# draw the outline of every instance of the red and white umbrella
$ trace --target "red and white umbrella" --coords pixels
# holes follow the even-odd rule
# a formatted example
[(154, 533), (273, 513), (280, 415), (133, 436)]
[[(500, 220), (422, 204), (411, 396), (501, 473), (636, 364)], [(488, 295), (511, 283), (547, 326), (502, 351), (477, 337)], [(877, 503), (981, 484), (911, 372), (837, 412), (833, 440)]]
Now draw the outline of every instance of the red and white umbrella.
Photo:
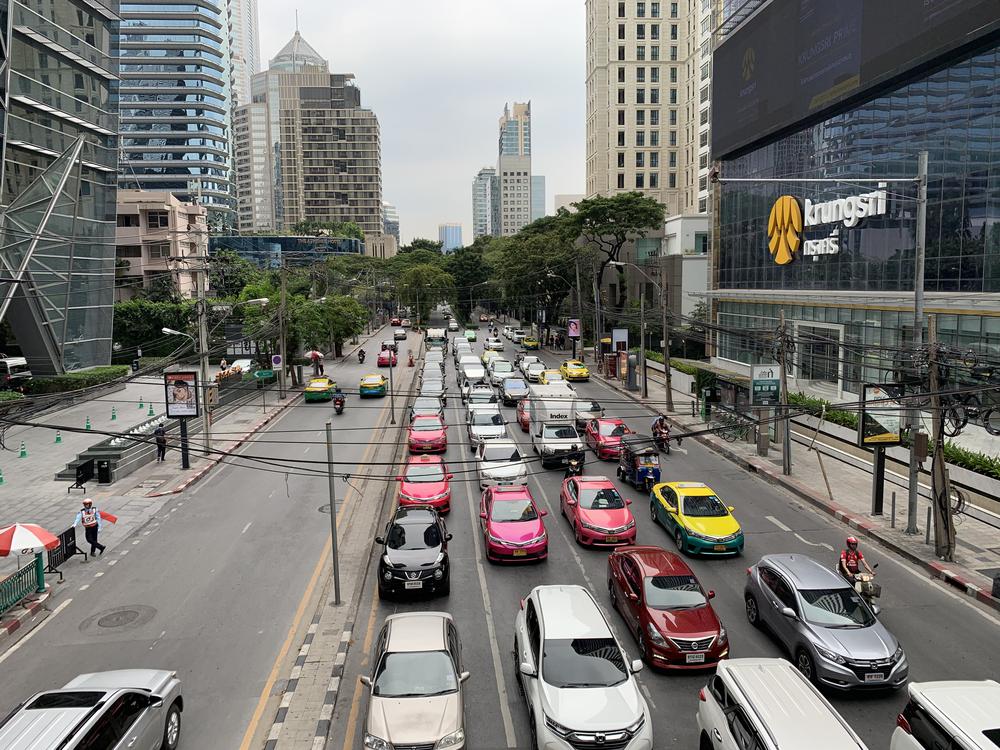
[(17, 523), (0, 529), (0, 556), (9, 556), (12, 552), (16, 555), (27, 555), (46, 549), (53, 549), (59, 546), (60, 542), (59, 538), (40, 526), (33, 524), (22, 524)]
[(325, 358), (325, 355), (321, 352), (317, 350), (311, 350), (304, 355), (308, 358), (318, 358), (320, 359)]

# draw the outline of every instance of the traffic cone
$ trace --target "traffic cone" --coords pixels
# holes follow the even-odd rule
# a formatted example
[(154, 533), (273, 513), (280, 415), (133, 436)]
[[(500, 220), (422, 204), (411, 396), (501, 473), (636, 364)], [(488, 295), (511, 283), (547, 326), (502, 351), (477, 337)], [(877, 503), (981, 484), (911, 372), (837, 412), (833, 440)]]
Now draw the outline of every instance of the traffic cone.
[(23, 458), (28, 457), (28, 453), (25, 442), (22, 440), (20, 444), (19, 458)]
[(115, 421), (117, 420), (116, 407), (112, 407), (111, 417), (111, 421)]
[(5, 483), (5, 479), (3, 475), (2, 469), (0, 469), (0, 485), (6, 484)]
[(146, 408), (145, 407), (144, 401), (142, 396), (141, 395), (139, 400), (138, 407), (140, 409)]
[(57, 444), (61, 444), (62, 440), (61, 433), (58, 429), (55, 434), (55, 438), (54, 443)]
[(155, 416), (155, 412), (151, 401), (148, 408), (147, 416), (151, 417)]
[(85, 429), (89, 431), (90, 430), (92, 429), (91, 424), (91, 422), (89, 416), (87, 416), (86, 419)]

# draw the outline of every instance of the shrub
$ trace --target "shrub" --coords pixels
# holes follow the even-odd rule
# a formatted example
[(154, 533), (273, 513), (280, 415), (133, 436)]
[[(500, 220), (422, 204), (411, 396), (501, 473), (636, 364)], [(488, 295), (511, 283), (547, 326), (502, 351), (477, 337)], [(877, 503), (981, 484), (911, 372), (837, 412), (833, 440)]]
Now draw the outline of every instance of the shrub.
[(112, 366), (97, 367), (84, 371), (68, 373), (64, 375), (44, 378), (35, 378), (27, 382), (24, 389), (26, 393), (34, 395), (69, 392), (92, 387), (110, 382), (126, 376), (131, 368), (125, 365), (110, 365)]
[(824, 418), (830, 422), (856, 431), (858, 427), (858, 417), (855, 413), (836, 409), (829, 409), (829, 403), (823, 399), (809, 396), (800, 392), (789, 394), (788, 399), (789, 403), (799, 407), (817, 418), (822, 412), (823, 406), (828, 407)]
[(0, 402), (7, 402), (20, 400), (25, 397), (20, 392), (5, 390), (0, 392)]
[(989, 456), (963, 448), (949, 441), (945, 441), (944, 452), (946, 462), (995, 479), (1000, 479), (1000, 458), (993, 456)]

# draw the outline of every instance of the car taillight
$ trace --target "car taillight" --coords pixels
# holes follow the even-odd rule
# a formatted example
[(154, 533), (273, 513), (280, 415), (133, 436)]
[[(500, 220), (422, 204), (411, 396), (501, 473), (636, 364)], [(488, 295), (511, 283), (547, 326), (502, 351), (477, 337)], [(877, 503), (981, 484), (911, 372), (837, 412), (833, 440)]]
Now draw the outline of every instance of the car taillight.
[(704, 688), (701, 688), (698, 695), (701, 702), (705, 702), (707, 701), (707, 697)]
[(520, 608), (523, 609), (524, 609), (525, 604), (525, 600), (526, 599), (522, 598), (520, 600)]
[(896, 725), (908, 734), (912, 734), (912, 731), (908, 721), (902, 713), (897, 716)]

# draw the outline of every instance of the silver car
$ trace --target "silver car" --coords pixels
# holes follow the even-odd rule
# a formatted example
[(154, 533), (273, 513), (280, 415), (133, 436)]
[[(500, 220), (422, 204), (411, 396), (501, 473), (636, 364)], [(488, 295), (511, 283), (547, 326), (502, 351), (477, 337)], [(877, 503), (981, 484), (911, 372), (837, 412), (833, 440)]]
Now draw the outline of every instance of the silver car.
[(808, 679), (820, 685), (844, 690), (862, 688), (898, 688), (906, 684), (908, 665), (902, 646), (877, 618), (878, 607), (870, 607), (846, 580), (831, 568), (801, 554), (776, 554), (765, 556), (749, 570), (744, 594), (747, 620), (756, 627), (765, 626), (775, 635), (792, 657), (793, 662)]
[(476, 461), (480, 487), (484, 488), (496, 485), (522, 485), (527, 484), (527, 466), (521, 454), (515, 441), (505, 438), (482, 441), (477, 450)]
[(505, 359), (495, 358), (489, 362), (488, 372), (491, 384), (495, 386), (501, 385), (504, 379), (511, 377), (514, 373), (514, 368), (511, 362)]
[(605, 411), (602, 406), (598, 402), (587, 399), (579, 399), (575, 405), (575, 420), (578, 427), (584, 427), (587, 423), (593, 419), (598, 419), (604, 417)]
[(419, 393), (419, 397), (428, 397), (440, 399), (443, 404), (447, 406), (447, 396), (445, 388), (444, 381), (440, 379), (426, 379), (421, 382)]
[(150, 669), (126, 669), (79, 675), (60, 689), (38, 693), (23, 703), (0, 723), (0, 746), (6, 750), (34, 750), (38, 748), (100, 748), (104, 750), (175, 750), (179, 745), (183, 704), (180, 682), (175, 672)]
[(417, 416), (436, 416), (444, 420), (445, 416), (445, 410), (441, 400), (435, 397), (418, 396), (414, 401), (410, 408), (410, 423)]
[(396, 748), (445, 748), (459, 750), (466, 747), (463, 684), (470, 676), (464, 669), (460, 638), (452, 617), (449, 613), (428, 611), (396, 614), (388, 617), (377, 639), (372, 661), (375, 666), (371, 676), (361, 675), (359, 681), (370, 689), (362, 746), (370, 750), (392, 750)]
[(469, 408), (467, 421), (470, 449), (475, 451), (483, 441), (499, 438), (506, 437), (506, 423), (498, 405), (494, 403), (492, 404), (474, 405)]

